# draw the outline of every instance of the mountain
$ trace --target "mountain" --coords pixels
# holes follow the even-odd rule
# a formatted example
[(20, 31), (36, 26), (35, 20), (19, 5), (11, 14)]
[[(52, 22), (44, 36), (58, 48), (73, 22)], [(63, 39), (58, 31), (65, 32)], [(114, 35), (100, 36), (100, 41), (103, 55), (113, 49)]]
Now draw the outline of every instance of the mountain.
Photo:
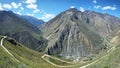
[[(91, 60), (89, 64), (89, 61), (85, 62), (86, 61), (82, 61), (82, 63), (78, 62), (80, 63), (75, 63), (69, 60), (70, 61), (61, 60), (58, 58), (53, 57), (39, 52), (34, 51), (22, 45), (14, 39), (10, 38), (11, 37), (6, 37), (0, 35), (0, 41), (3, 42), (0, 46), (0, 68), (49, 68), (47, 67), (52, 68), (59, 68), (63, 67), (76, 68), (84, 68), (82, 67), (89, 68), (117, 68), (115, 67), (119, 68), (120, 64), (119, 59), (120, 61), (119, 53), (120, 55), (120, 45), (118, 45), (113, 48), (113, 47), (109, 50), (107, 51), (106, 55), (104, 54), (100, 59), (92, 60), (92, 63)], [(80, 65), (83, 64), (82, 66)], [(2, 38), (4, 37), (4, 39)], [(120, 40), (120, 37), (119, 38)]]
[(120, 60), (119, 62), (120, 58), (120, 30), (116, 31), (111, 39), (110, 44), (111, 42), (112, 48), (111, 47), (109, 51), (107, 51), (107, 54), (102, 56), (104, 57), (100, 59), (99, 60), (99, 61), (95, 63), (94, 62), (91, 66), (90, 64), (88, 67), (85, 68), (119, 68), (120, 66)]
[(104, 37), (108, 36), (113, 32), (117, 31), (120, 27), (120, 18), (118, 18), (114, 16), (108, 14), (104, 14), (92, 11), (86, 10), (88, 11), (83, 12), (83, 18), (86, 22), (86, 24), (87, 22), (89, 26), (92, 27), (93, 30), (97, 31), (97, 33)]
[[(51, 68), (64, 68), (62, 67), (69, 68), (119, 68), (120, 66), (120, 19), (114, 16), (108, 14), (104, 14), (88, 10), (83, 12), (80, 11), (74, 8), (65, 11), (61, 13), (51, 20), (41, 25), (40, 30), (26, 19), (10, 11), (0, 11), (0, 68)], [(41, 52), (38, 52), (34, 51), (35, 50), (39, 51)], [(80, 61), (81, 62), (76, 62), (76, 61)], [(35, 49), (33, 50), (30, 49)]]
[(42, 33), (37, 27), (32, 24), (27, 20), (23, 18), (20, 17), (16, 14), (11, 11), (0, 11), (0, 34), (2, 35), (6, 35), (15, 39), (19, 42), (23, 44), (32, 49), (36, 50), (40, 50), (39, 48), (43, 46), (40, 46), (46, 44), (46, 42), (44, 38), (42, 37)]
[[(45, 55), (39, 52), (34, 51), (20, 44), (20, 43), (13, 39), (9, 37), (8, 37), (4, 39), (3, 42), (3, 46), (1, 44), (0, 47), (0, 68), (44, 68), (48, 67), (53, 68), (58, 68), (50, 64), (43, 59), (42, 60), (42, 56)], [(1, 40), (1, 39), (4, 37), (0, 36), (0, 42)], [(4, 49), (3, 47), (4, 46)]]
[(42, 23), (43, 25), (44, 21), (31, 16), (21, 16), (24, 18), (37, 27), (39, 27)]
[(99, 53), (99, 52), (108, 48), (110, 40), (109, 38), (111, 38), (111, 34), (118, 30), (120, 27), (120, 19), (116, 17), (112, 16), (108, 14), (104, 14), (92, 11), (87, 10), (87, 11), (82, 12), (74, 8), (70, 9), (69, 9), (61, 13), (51, 20), (42, 25), (43, 33), (45, 39), (46, 38), (48, 41), (48, 46), (46, 48), (45, 52), (52, 55), (56, 55), (68, 58), (76, 59), (80, 60), (81, 59), (90, 58), (94, 56)]

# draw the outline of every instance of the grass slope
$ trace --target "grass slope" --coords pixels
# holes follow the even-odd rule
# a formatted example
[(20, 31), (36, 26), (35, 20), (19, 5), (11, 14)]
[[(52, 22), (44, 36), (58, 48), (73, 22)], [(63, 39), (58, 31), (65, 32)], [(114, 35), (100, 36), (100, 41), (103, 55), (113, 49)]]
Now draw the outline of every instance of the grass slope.
[(118, 45), (115, 50), (102, 59), (98, 62), (92, 65), (87, 67), (88, 68), (120, 68), (120, 45)]
[[(10, 38), (6, 38), (5, 40), (4, 38), (3, 44), (6, 49), (11, 53), (13, 54), (16, 59), (20, 61), (21, 62), (18, 62), (11, 56), (0, 46), (0, 68), (60, 68), (58, 67), (53, 65), (43, 59), (42, 57), (44, 54), (34, 51), (22, 45), (14, 40)], [(66, 68), (76, 68), (77, 68), (87, 63), (80, 63), (72, 64), (64, 62), (51, 58), (47, 58), (49, 57), (45, 58), (46, 59), (47, 59), (53, 63), (57, 65), (63, 66), (71, 66)], [(0, 37), (0, 41), (2, 39), (1, 35)], [(65, 68), (67, 67), (63, 67)]]
[(41, 57), (43, 54), (42, 54), (38, 52), (36, 52), (25, 47), (26, 46), (22, 46), (22, 45), (17, 43), (16, 46), (13, 42), (12, 44), (9, 40), (11, 39), (5, 39), (4, 42), (4, 44), (3, 44), (10, 52), (11, 53), (15, 56), (15, 58), (19, 60), (20, 62), (20, 63), (15, 61), (1, 46), (0, 49), (0, 68), (46, 68), (47, 67), (52, 68), (56, 68), (56, 67), (43, 60)]

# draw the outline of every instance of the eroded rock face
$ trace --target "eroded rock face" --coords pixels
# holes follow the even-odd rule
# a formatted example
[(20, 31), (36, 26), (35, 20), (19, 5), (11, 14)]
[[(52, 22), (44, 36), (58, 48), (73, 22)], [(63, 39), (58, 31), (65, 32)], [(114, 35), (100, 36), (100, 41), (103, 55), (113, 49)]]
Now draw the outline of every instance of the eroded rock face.
[(115, 46), (120, 45), (120, 30), (116, 31), (113, 35), (113, 36), (110, 41), (111, 45)]
[[(48, 46), (46, 48), (45, 52), (49, 53), (47, 54), (52, 54), (62, 56), (68, 58), (78, 59), (87, 58), (91, 57), (94, 53), (95, 54), (99, 53), (102, 49), (106, 49), (106, 43), (104, 41), (105, 38), (102, 38), (110, 35), (108, 34), (114, 31), (112, 25), (115, 25), (114, 29), (115, 28), (116, 31), (119, 27), (119, 25), (114, 24), (111, 20), (110, 23), (108, 23), (109, 21), (107, 20), (113, 18), (115, 22), (120, 24), (119, 22), (120, 20), (118, 18), (116, 19), (113, 17), (109, 15), (110, 18), (107, 19), (102, 17), (103, 14), (98, 13), (89, 11), (81, 12), (76, 9), (70, 9), (66, 11), (61, 13), (61, 14), (55, 17), (55, 18), (50, 21), (46, 23), (42, 26), (43, 30), (43, 34), (45, 38), (49, 40), (48, 42)], [(109, 27), (106, 27), (107, 26)]]
[(120, 19), (116, 17), (106, 14), (99, 13), (92, 11), (85, 11), (82, 16), (83, 19), (87, 21), (85, 22), (88, 23), (90, 27), (92, 27), (93, 30), (97, 31), (97, 33), (104, 37), (108, 36), (113, 32), (117, 31), (120, 27)]

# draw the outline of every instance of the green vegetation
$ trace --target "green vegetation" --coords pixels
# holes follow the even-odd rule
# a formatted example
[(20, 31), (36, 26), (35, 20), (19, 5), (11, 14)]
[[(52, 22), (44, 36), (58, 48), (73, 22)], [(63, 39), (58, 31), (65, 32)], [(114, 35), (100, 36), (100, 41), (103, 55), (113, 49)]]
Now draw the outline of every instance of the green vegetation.
[(116, 49), (105, 57), (101, 59), (100, 60), (100, 61), (86, 68), (119, 68), (120, 66), (120, 60), (119, 62), (120, 58), (120, 45), (116, 47)]
[(15, 45), (9, 41), (7, 41), (11, 39), (5, 39), (4, 41), (4, 45), (10, 52), (11, 53), (15, 56), (15, 58), (19, 60), (20, 62), (20, 63), (15, 61), (13, 57), (11, 57), (1, 46), (0, 49), (0, 55), (1, 53), (0, 58), (0, 68), (20, 68), (18, 67), (23, 68), (44, 68), (48, 67), (52, 68), (56, 68), (56, 67), (43, 60), (41, 57), (43, 54), (40, 53), (29, 49), (24, 46), (22, 46), (22, 45), (18, 43)]
[(39, 42), (40, 46), (40, 48), (39, 46), (36, 50), (40, 52), (43, 52), (47, 46), (48, 44), (48, 40), (44, 39), (43, 36), (40, 36)]
[(61, 61), (53, 58), (48, 57), (45, 59), (47, 59), (53, 63), (57, 65), (67, 66), (72, 65), (73, 65), (73, 64)]
[[(120, 66), (120, 39), (120, 31), (116, 32), (119, 27), (120, 29), (119, 24), (114, 24), (113, 25), (113, 20), (116, 23), (120, 22), (120, 20), (118, 21), (115, 17), (98, 13), (89, 11), (86, 11), (82, 13), (75, 9), (71, 9), (64, 12), (57, 16), (53, 19), (45, 24), (44, 23), (43, 29), (43, 33), (37, 28), (31, 24), (26, 20), (24, 18), (20, 17), (13, 13), (9, 11), (0, 11), (0, 35), (7, 35), (5, 36), (13, 37), (4, 39), (3, 46), (0, 46), (0, 68), (57, 68), (65, 66), (69, 68), (77, 68), (88, 64), (88, 68), (119, 68)], [(43, 51), (53, 56), (53, 55), (57, 57), (52, 57), (48, 55), (31, 50), (32, 49), (36, 50), (42, 52), (44, 52)], [(73, 59), (77, 59), (82, 61), (78, 62), (77, 62), (73, 64), (68, 62), (72, 62), (72, 58)], [(112, 32), (116, 33), (116, 34), (115, 38), (111, 36), (115, 33), (112, 34)], [(115, 49), (113, 49), (114, 45), (117, 45)], [(68, 58), (71, 59), (71, 60), (67, 60), (64, 58)], [(17, 62), (16, 59), (20, 61), (21, 62)], [(0, 36), (0, 40), (1, 39), (3, 38)], [(21, 45), (24, 44), (25, 46)], [(115, 44), (113, 45), (110, 44)], [(56, 59), (59, 58), (61, 59)]]
[(56, 64), (59, 65), (66, 66), (67, 65), (71, 65), (69, 63), (63, 62), (50, 58), (49, 57), (49, 61), (51, 61), (51, 62)]
[(0, 68), (12, 68), (17, 67), (15, 66), (19, 64), (17, 63), (16, 62), (16, 61), (12, 59), (9, 55), (9, 54), (6, 53), (3, 48), (0, 47)]
[[(4, 43), (2, 44), (6, 47), (4, 48), (7, 48), (9, 52), (13, 54), (15, 58), (19, 60), (21, 62), (18, 62), (11, 56), (1, 47), (0, 48), (0, 55), (1, 53), (0, 58), (0, 68), (47, 68), (45, 67), (54, 68), (60, 68), (58, 67), (57, 67), (53, 65), (52, 65), (44, 60), (43, 58), (42, 60), (41, 56), (45, 55), (44, 54), (34, 51), (28, 48), (27, 48), (14, 40), (10, 38), (6, 38), (5, 40), (4, 38)], [(44, 58), (46, 59), (57, 65), (66, 66), (71, 66), (71, 67), (69, 68), (76, 68), (85, 64), (87, 63), (79, 63), (73, 64), (62, 61), (55, 59), (47, 57)], [(1, 40), (1, 36), (0, 38)], [(72, 67), (71, 65), (73, 65)]]

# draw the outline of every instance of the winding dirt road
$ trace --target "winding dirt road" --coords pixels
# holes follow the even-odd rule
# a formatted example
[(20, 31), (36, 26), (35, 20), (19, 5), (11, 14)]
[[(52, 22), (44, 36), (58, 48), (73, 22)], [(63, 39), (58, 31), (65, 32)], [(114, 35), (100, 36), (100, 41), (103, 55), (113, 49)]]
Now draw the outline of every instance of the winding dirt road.
[(110, 54), (111, 52), (115, 50), (115, 47), (113, 47), (106, 52), (109, 53), (99, 59), (94, 61), (93, 62), (83, 66), (79, 67), (80, 68), (85, 68), (99, 61)]
[(3, 37), (1, 40), (1, 46), (12, 58), (18, 62), (21, 62), (19, 60), (15, 58), (13, 54), (12, 54), (7, 50), (8, 49), (4, 47), (3, 42), (5, 38), (6, 38), (8, 37), (4, 36)]
[(70, 64), (74, 64), (76, 63), (66, 61), (64, 60), (59, 59), (51, 56), (47, 54), (44, 54), (42, 57), (42, 58), (47, 57), (48, 57), (58, 60), (62, 62), (65, 62)]
[(44, 60), (53, 65), (61, 68), (66, 67), (72, 67), (73, 65), (66, 66), (58, 65), (46, 59), (45, 58), (45, 57), (49, 57), (60, 61), (72, 64), (74, 64), (74, 63), (62, 60), (51, 56), (46, 54), (42, 55), (44, 56), (41, 56)]
[[(46, 54), (45, 53), (42, 57), (41, 55), (42, 59), (43, 59), (49, 63), (53, 65), (59, 67), (63, 67), (61, 68), (66, 67), (71, 67), (79, 65), (80, 64), (76, 64), (74, 62), (70, 62), (59, 59)], [(113, 51), (115, 50), (115, 47), (113, 47), (107, 51), (107, 54), (99, 59), (92, 62), (83, 66), (79, 67), (80, 68), (85, 68), (97, 62), (98, 62), (103, 58), (107, 56)], [(45, 57), (49, 57), (60, 61), (63, 62), (69, 63), (70, 64), (74, 64), (74, 65), (65, 66), (59, 65), (56, 64), (46, 59), (45, 58)], [(19, 60), (15, 58), (13, 54), (12, 54), (7, 50), (8, 49), (4, 47), (3, 42), (5, 38), (8, 38), (5, 36), (3, 36), (2, 40), (1, 38), (1, 43), (0, 43), (2, 48), (15, 60), (18, 62), (21, 62)]]
[[(45, 53), (42, 57), (44, 60), (53, 65), (59, 67), (63, 67), (61, 68), (66, 67), (71, 67), (79, 65), (80, 64), (75, 64), (74, 62), (70, 62), (62, 60), (59, 59), (46, 54)], [(113, 53), (111, 52), (115, 50), (115, 47), (113, 47), (107, 51), (107, 54), (102, 57), (101, 58), (90, 63), (80, 67), (78, 68), (85, 68), (95, 63), (100, 61), (102, 59), (107, 56), (111, 53)], [(59, 65), (56, 64), (46, 59), (45, 58), (45, 57), (49, 57), (63, 62), (74, 64), (74, 65), (65, 66)]]

